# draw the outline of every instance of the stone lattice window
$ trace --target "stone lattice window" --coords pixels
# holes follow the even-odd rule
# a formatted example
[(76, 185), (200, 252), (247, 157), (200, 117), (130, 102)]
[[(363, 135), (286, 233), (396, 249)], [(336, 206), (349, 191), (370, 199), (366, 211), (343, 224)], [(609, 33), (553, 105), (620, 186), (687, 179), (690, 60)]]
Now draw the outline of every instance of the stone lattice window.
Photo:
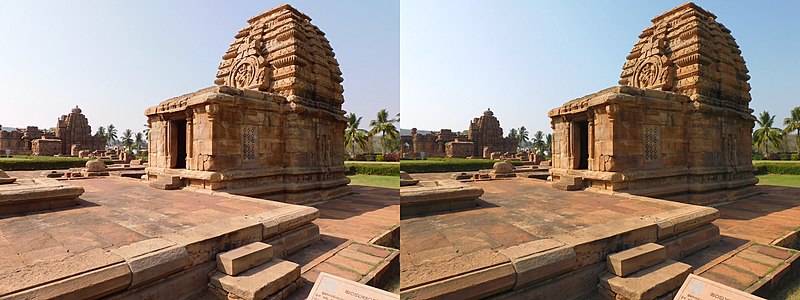
[(660, 149), (659, 145), (660, 139), (660, 132), (659, 127), (653, 126), (644, 126), (644, 157), (646, 161), (650, 161), (657, 160), (660, 155)]
[(250, 160), (255, 160), (257, 157), (257, 151), (258, 139), (256, 127), (252, 126), (246, 126), (242, 128), (242, 151), (243, 159), (247, 161)]

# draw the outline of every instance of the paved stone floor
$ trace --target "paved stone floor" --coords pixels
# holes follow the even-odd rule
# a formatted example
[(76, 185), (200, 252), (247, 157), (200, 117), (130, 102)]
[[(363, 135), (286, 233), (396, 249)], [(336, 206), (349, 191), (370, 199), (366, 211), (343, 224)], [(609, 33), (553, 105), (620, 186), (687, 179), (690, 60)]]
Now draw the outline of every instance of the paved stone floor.
[(355, 194), (346, 196), (342, 198), (315, 206), (320, 212), (320, 216), (314, 223), (318, 225), (322, 234), (348, 239), (361, 243), (368, 243), (374, 238), (399, 225), (400, 212), (399, 197), (399, 190), (386, 188), (350, 185)]
[[(502, 180), (470, 182), (470, 184), (483, 188), (485, 192), (475, 209), (443, 213), (401, 220), (401, 289), (495, 265), (508, 259), (497, 251), (516, 245), (606, 223), (610, 221), (652, 214), (672, 210), (685, 205), (665, 201), (649, 202), (588, 192), (569, 192), (553, 189), (548, 182), (529, 179)], [(411, 174), (416, 178), (425, 179), (440, 177), (443, 175), (426, 175)]]
[(28, 285), (42, 282), (84, 269), (92, 269), (94, 265), (101, 266), (108, 263), (108, 250), (143, 240), (166, 235), (187, 228), (221, 219), (262, 212), (287, 205), (270, 201), (250, 200), (182, 191), (167, 191), (150, 188), (141, 180), (118, 177), (106, 177), (93, 179), (70, 180), (69, 183), (84, 187), (85, 192), (79, 199), (78, 206), (58, 210), (22, 215), (0, 217), (0, 282), (11, 282), (0, 286), (0, 295), (6, 288), (15, 289), (18, 284)]
[[(5, 286), (9, 289), (17, 289), (19, 284), (29, 285), (63, 276), (68, 273), (108, 264), (107, 250), (221, 219), (257, 213), (277, 208), (288, 204), (257, 199), (235, 198), (184, 191), (167, 191), (150, 188), (146, 183), (136, 179), (109, 176), (100, 178), (69, 180), (65, 182), (83, 187), (86, 191), (79, 199), (77, 207), (23, 215), (0, 216), (0, 281), (13, 283)], [(318, 272), (352, 262), (349, 272), (340, 274), (363, 279), (377, 268), (372, 260), (368, 271), (359, 262), (370, 256), (358, 256), (360, 251), (389, 262), (397, 255), (387, 256), (392, 250), (381, 251), (379, 247), (366, 247), (362, 245), (399, 229), (399, 190), (352, 185), (355, 194), (319, 205), (320, 217), (313, 222), (320, 227), (322, 240), (304, 249), (293, 258), (303, 265), (304, 278), (313, 283)], [(42, 171), (8, 172), (18, 178), (38, 178)], [(23, 275), (27, 278), (36, 277), (34, 281), (18, 279)], [(338, 268), (327, 271), (342, 271)]]
[(780, 276), (786, 272), (788, 264), (798, 264), (791, 250), (773, 246), (780, 245), (796, 250), (799, 245), (795, 236), (800, 226), (800, 188), (772, 186), (760, 186), (762, 194), (739, 201), (715, 207), (720, 211), (720, 218), (713, 222), (720, 228), (721, 242), (681, 260), (695, 267), (695, 274), (747, 291), (753, 291), (776, 275)]

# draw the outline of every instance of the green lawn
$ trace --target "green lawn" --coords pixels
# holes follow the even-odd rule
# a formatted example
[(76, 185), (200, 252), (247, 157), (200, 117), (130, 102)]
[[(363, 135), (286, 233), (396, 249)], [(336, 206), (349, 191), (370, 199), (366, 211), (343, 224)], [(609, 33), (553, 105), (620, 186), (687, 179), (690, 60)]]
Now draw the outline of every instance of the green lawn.
[[(40, 156), (28, 156), (16, 155), (9, 158), (5, 157), (0, 157), (0, 168), (6, 171), (21, 170), (39, 170), (62, 169), (66, 169), (78, 167), (83, 167), (90, 158), (66, 157)], [(109, 159), (106, 163), (107, 164), (113, 163)]]
[(800, 188), (800, 175), (793, 175), (771, 174), (766, 174), (764, 175), (760, 175), (756, 176), (760, 179), (759, 185), (766, 185), (783, 186)]
[(390, 176), (368, 175), (357, 174), (348, 176), (351, 180), (351, 185), (373, 186), (375, 187), (392, 188), (399, 189), (400, 185), (400, 180), (399, 176)]

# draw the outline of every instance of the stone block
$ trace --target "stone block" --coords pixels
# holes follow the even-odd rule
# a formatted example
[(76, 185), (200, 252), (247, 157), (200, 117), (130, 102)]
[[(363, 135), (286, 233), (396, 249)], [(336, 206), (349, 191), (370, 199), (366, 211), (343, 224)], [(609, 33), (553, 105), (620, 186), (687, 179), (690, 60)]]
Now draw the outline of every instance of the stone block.
[(184, 269), (188, 264), (188, 254), (185, 248), (173, 242), (163, 239), (157, 238), (141, 241), (112, 250), (111, 252), (124, 258), (132, 273), (132, 279), (130, 287), (134, 288), (164, 277)]
[(512, 289), (515, 283), (516, 276), (512, 263), (508, 262), (490, 267), (423, 285), (406, 290), (400, 292), (402, 299), (480, 299)]
[(273, 258), (273, 249), (271, 245), (260, 242), (256, 242), (232, 250), (227, 252), (223, 253), (217, 255), (217, 270), (229, 275), (236, 275), (249, 269), (267, 262)]
[(19, 292), (1, 297), (4, 299), (94, 299), (102, 297), (127, 288), (131, 282), (131, 272), (126, 263), (118, 263), (106, 267), (75, 275), (29, 289), (23, 290)]
[(210, 277), (210, 284), (225, 291), (245, 300), (264, 299), (278, 292), (291, 284), (300, 277), (300, 266), (295, 263), (276, 258), (269, 262), (256, 267), (235, 276), (228, 275), (221, 272), (214, 272)]
[(315, 208), (311, 207), (295, 205), (286, 205), (286, 206), (260, 213), (253, 216), (260, 219), (264, 226), (262, 234), (264, 238), (268, 238), (301, 226), (311, 222), (319, 217), (319, 210)]
[(618, 276), (624, 277), (635, 272), (662, 262), (666, 259), (667, 253), (666, 249), (664, 246), (653, 243), (650, 243), (639, 246), (620, 252), (608, 256), (607, 260), (608, 266), (608, 272), (612, 273)]
[(500, 253), (508, 256), (511, 261), (517, 275), (515, 289), (554, 277), (572, 270), (576, 264), (576, 254), (573, 248), (555, 240), (542, 239), (501, 250)]
[(637, 300), (644, 299), (653, 299), (666, 294), (680, 287), (686, 278), (693, 270), (690, 265), (670, 260), (668, 260), (659, 264), (632, 274), (627, 277), (620, 277), (610, 273), (606, 273), (600, 279), (600, 287), (607, 289), (627, 299)]

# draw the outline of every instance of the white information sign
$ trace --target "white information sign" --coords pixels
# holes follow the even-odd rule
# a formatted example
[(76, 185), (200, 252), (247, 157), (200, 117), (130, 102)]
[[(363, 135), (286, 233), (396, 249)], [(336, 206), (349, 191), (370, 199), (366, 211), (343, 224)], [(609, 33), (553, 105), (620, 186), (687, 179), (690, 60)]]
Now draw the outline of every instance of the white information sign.
[(682, 285), (674, 299), (677, 300), (764, 300), (763, 298), (750, 294), (728, 286), (691, 274), (690, 274)]
[(327, 273), (321, 272), (318, 277), (307, 299), (308, 300), (399, 300), (401, 296), (356, 282), (332, 275)]

